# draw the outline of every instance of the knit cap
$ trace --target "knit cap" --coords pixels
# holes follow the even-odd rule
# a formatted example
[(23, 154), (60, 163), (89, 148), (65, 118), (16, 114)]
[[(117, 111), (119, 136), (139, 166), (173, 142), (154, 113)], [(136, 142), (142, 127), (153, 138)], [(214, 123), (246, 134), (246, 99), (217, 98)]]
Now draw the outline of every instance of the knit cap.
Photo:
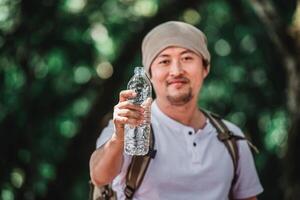
[(168, 21), (153, 28), (144, 38), (142, 44), (142, 60), (145, 70), (149, 75), (149, 70), (152, 63), (159, 53), (168, 47), (173, 46), (185, 48), (190, 50), (203, 57), (203, 58), (209, 65), (210, 61), (210, 54), (207, 48), (207, 39), (203, 32), (194, 26), (183, 22), (175, 21)]

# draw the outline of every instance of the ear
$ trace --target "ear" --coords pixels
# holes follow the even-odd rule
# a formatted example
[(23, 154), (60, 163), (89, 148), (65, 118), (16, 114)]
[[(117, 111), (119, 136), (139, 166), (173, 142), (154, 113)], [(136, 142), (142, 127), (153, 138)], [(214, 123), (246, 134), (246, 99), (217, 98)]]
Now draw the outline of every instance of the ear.
[(206, 65), (208, 66), (203, 66), (204, 70), (203, 71), (203, 78), (206, 78), (208, 75), (210, 71), (210, 65)]

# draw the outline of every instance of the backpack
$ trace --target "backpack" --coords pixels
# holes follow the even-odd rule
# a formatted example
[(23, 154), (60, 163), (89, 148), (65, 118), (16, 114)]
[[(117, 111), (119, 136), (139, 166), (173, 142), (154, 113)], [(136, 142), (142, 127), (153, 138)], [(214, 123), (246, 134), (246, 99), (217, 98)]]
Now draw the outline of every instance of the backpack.
[[(131, 200), (133, 197), (135, 192), (141, 184), (149, 164), (151, 160), (155, 157), (156, 151), (154, 148), (155, 140), (153, 132), (151, 126), (150, 145), (148, 154), (141, 156), (132, 156), (132, 161), (128, 168), (126, 176), (126, 186), (124, 190), (124, 193), (126, 197), (126, 200)], [(238, 140), (246, 140), (251, 148), (258, 154), (258, 149), (246, 138), (241, 136), (235, 135), (230, 131), (223, 121), (221, 117), (213, 113), (203, 110), (201, 110), (204, 114), (210, 121), (211, 124), (216, 128), (218, 135), (218, 139), (223, 142), (227, 149), (232, 159), (234, 167), (234, 176), (232, 182), (232, 186), (236, 180), (236, 172), (238, 163), (239, 155), (237, 143)], [(90, 189), (89, 200), (117, 200), (116, 193), (112, 189), (111, 184), (99, 187), (94, 186), (90, 180)], [(232, 199), (232, 190), (229, 193), (229, 199)]]

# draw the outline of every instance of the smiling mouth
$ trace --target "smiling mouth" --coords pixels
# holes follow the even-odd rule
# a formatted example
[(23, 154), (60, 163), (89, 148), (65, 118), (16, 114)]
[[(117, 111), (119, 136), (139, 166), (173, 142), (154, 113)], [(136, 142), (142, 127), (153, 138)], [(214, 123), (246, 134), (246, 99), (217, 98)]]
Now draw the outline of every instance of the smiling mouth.
[(176, 87), (179, 87), (185, 84), (185, 82), (173, 82), (168, 85), (172, 85)]
[(180, 86), (189, 82), (186, 78), (180, 78), (182, 79), (177, 79), (168, 81), (167, 84), (168, 85), (176, 85)]

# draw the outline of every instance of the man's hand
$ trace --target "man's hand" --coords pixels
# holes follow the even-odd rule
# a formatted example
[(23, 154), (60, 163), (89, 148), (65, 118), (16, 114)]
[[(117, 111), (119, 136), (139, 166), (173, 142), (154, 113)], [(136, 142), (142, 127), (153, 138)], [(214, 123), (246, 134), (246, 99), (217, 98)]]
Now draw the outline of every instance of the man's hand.
[(128, 100), (135, 97), (136, 93), (132, 90), (124, 90), (120, 92), (119, 99), (119, 103), (114, 107), (113, 120), (115, 127), (115, 133), (117, 138), (121, 140), (124, 140), (124, 128), (125, 124), (127, 124), (131, 126), (136, 126), (142, 123), (144, 119), (144, 113), (145, 109), (142, 106), (133, 104), (129, 101)]

